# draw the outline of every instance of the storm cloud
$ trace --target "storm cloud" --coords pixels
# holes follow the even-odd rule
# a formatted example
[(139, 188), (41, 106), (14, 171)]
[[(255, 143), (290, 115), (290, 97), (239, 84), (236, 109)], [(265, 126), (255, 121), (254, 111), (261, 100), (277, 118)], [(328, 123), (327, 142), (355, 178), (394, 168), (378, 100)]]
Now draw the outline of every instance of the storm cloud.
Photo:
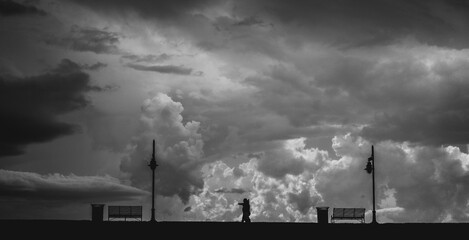
[[(237, 5), (240, 12), (246, 15), (258, 14), (270, 18), (274, 23), (278, 23), (291, 28), (297, 38), (297, 31), (302, 31), (312, 39), (343, 48), (351, 48), (364, 46), (385, 45), (393, 42), (403, 37), (412, 37), (427, 44), (442, 46), (450, 46), (458, 48), (467, 48), (467, 34), (464, 30), (467, 26), (468, 21), (466, 13), (469, 7), (467, 3), (459, 1), (410, 1), (364, 0), (351, 2), (344, 0), (337, 0), (328, 2), (318, 1), (304, 1), (300, 0), (295, 2), (275, 1), (256, 1), (252, 3), (246, 0)], [(303, 42), (298, 37), (296, 42)]]
[[(15, 219), (19, 216), (32, 219), (42, 216), (43, 219), (51, 218), (50, 212), (59, 212), (55, 214), (62, 215), (66, 219), (70, 218), (69, 214), (78, 210), (83, 218), (89, 218), (85, 209), (89, 209), (89, 204), (94, 202), (105, 203), (128, 201), (137, 201), (149, 195), (149, 192), (123, 184), (119, 179), (108, 176), (77, 176), (73, 174), (67, 175), (57, 174), (41, 174), (30, 172), (23, 172), (0, 169), (0, 197), (2, 200), (0, 219)], [(29, 201), (34, 201), (34, 204), (24, 204)], [(44, 209), (47, 209), (48, 214), (45, 214)]]
[(107, 202), (129, 200), (147, 195), (148, 192), (129, 186), (122, 184), (119, 179), (108, 176), (101, 177), (99, 176), (80, 176), (72, 175), (66, 176), (59, 174), (54, 174), (42, 175), (30, 172), (19, 172), (0, 169), (0, 194), (2, 198), (13, 198), (43, 200), (65, 202), (82, 202), (86, 203), (91, 202)]
[(140, 55), (133, 54), (123, 55), (121, 58), (121, 60), (126, 61), (130, 61), (134, 63), (150, 63), (163, 62), (172, 58), (174, 56), (163, 53), (162, 54), (156, 55), (152, 54)]
[(0, 16), (5, 16), (5, 17), (9, 16), (26, 15), (31, 15), (44, 16), (48, 14), (45, 11), (38, 8), (32, 5), (27, 5), (19, 3), (15, 1), (7, 0), (3, 0), (1, 1), (0, 2)]
[[(64, 169), (82, 173), (108, 173), (135, 188), (149, 191), (151, 187), (149, 162), (151, 155), (151, 141), (156, 140), (157, 167), (156, 174), (157, 216), (167, 220), (192, 220), (239, 221), (242, 213), (238, 202), (250, 198), (253, 221), (316, 221), (316, 206), (345, 207), (365, 207), (367, 221), (371, 211), (371, 177), (363, 170), (373, 144), (376, 158), (378, 222), (424, 222), (467, 221), (468, 129), (469, 52), (468, 48), (469, 4), (460, 0), (437, 1), (342, 0), (322, 1), (241, 0), (213, 1), (129, 1), (47, 0), (33, 3), (53, 17), (4, 17), (2, 68), (7, 74), (2, 75), (1, 103), (2, 115), (12, 127), (3, 127), (8, 135), (1, 142), (6, 155), (20, 154), (28, 144), (40, 142), (20, 156), (4, 158), (10, 163), (19, 158), (25, 164), (6, 164), (14, 170), (59, 172)], [(32, 164), (42, 152), (42, 159), (55, 155), (57, 147), (86, 149), (63, 169), (48, 163), (62, 160), (46, 161), (42, 167)], [(89, 94), (96, 107), (89, 111), (83, 111), (92, 104), (85, 93), (115, 90), (107, 94)], [(71, 136), (83, 122), (88, 127), (84, 134)], [(60, 119), (71, 113), (75, 124)], [(55, 69), (57, 59), (65, 59)], [(50, 141), (68, 135), (66, 140)], [(24, 129), (27, 134), (12, 134)], [(111, 89), (115, 82), (120, 89)], [(41, 24), (30, 28), (32, 22)]]
[(130, 2), (124, 0), (120, 1), (100, 1), (100, 2), (85, 0), (72, 0), (77, 3), (103, 12), (115, 11), (120, 12), (136, 11), (144, 17), (165, 20), (177, 20), (181, 15), (190, 14), (192, 10), (202, 9), (209, 5), (216, 3), (216, 1), (210, 0), (198, 0), (194, 1), (182, 0), (166, 0), (155, 2), (142, 0)]
[(63, 37), (57, 36), (52, 37), (45, 40), (47, 44), (59, 46), (68, 49), (81, 52), (93, 52), (99, 54), (116, 54), (120, 52), (119, 47), (118, 49), (119, 40), (121, 36), (117, 33), (108, 31), (107, 29), (100, 29), (92, 27), (82, 27), (75, 25), (71, 27), (70, 33), (66, 36)]
[[(306, 43), (307, 39), (312, 39), (343, 48), (350, 48), (377, 45), (386, 45), (406, 37), (412, 37), (427, 44), (453, 47), (461, 49), (467, 47), (467, 40), (469, 36), (465, 31), (469, 21), (466, 12), (469, 8), (467, 3), (455, 0), (445, 1), (426, 1), (422, 0), (412, 1), (363, 0), (351, 2), (344, 0), (336, 0), (327, 2), (319, 1), (301, 1), (287, 2), (279, 0), (269, 1), (234, 1), (220, 2), (207, 0), (193, 1), (160, 1), (156, 3), (145, 1), (134, 1), (130, 3), (123, 1), (99, 1), (76, 0), (75, 2), (101, 12), (126, 12), (135, 11), (145, 18), (163, 20), (178, 26), (190, 24), (186, 19), (196, 19), (199, 15), (212, 17), (204, 14), (206, 9), (218, 9), (224, 6), (232, 6), (232, 16), (244, 17), (244, 20), (234, 20), (240, 25), (249, 25), (263, 23), (274, 26), (288, 32), (287, 38), (298, 43)], [(217, 43), (208, 39), (197, 39), (202, 43), (213, 45), (218, 45)], [(226, 20), (226, 15), (213, 19), (215, 25), (220, 22)], [(308, 37), (302, 39), (301, 35)], [(203, 36), (197, 34), (198, 38)]]
[(215, 193), (232, 193), (241, 194), (246, 192), (245, 190), (237, 188), (229, 189), (221, 188), (216, 190), (215, 189)]
[(193, 71), (193, 69), (184, 67), (183, 66), (165, 65), (153, 65), (149, 66), (137, 64), (130, 63), (130, 64), (125, 65), (133, 69), (141, 71), (149, 71), (168, 74), (186, 75), (190, 75)]
[(10, 76), (4, 76), (0, 78), (0, 116), (2, 120), (0, 143), (1, 147), (0, 156), (17, 155), (23, 153), (25, 145), (35, 143), (46, 142), (59, 137), (72, 134), (78, 131), (78, 126), (70, 123), (64, 122), (59, 119), (60, 115), (82, 109), (91, 104), (85, 93), (95, 88), (101, 89), (102, 88), (92, 85), (88, 74), (82, 71), (80, 66), (72, 61), (64, 59), (57, 67), (41, 75), (31, 76), (22, 78)]
[[(369, 73), (370, 81), (366, 81), (369, 86), (362, 86), (369, 91), (361, 95), (377, 107), (375, 115), (369, 125), (363, 129), (362, 135), (375, 141), (384, 140), (407, 141), (436, 146), (452, 144), (457, 145), (466, 144), (469, 140), (466, 136), (469, 130), (466, 124), (468, 115), (467, 108), (468, 97), (466, 93), (469, 89), (467, 78), (469, 76), (467, 59), (463, 54), (454, 52), (454, 57), (450, 59), (444, 58), (452, 50), (437, 50), (430, 48), (425, 49), (425, 54), (431, 55), (426, 60), (421, 62), (410, 59), (406, 56), (401, 56), (399, 60), (378, 66), (374, 65), (375, 73)], [(370, 79), (379, 79), (386, 78), (396, 82), (393, 84), (383, 84), (381, 80), (376, 82)], [(424, 54), (420, 53), (412, 57), (417, 57)], [(400, 73), (394, 75), (391, 71)]]

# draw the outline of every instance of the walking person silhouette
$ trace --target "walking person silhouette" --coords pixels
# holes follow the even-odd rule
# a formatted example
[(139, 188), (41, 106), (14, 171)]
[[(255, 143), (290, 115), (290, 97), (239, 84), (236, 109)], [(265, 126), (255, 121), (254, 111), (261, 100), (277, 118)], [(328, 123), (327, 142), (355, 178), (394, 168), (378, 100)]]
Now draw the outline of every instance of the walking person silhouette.
[(249, 219), (250, 213), (250, 204), (248, 199), (244, 198), (243, 203), (238, 203), (238, 205), (242, 205), (244, 207), (242, 208), (243, 214), (241, 222), (247, 222), (247, 223), (251, 222), (250, 217)]

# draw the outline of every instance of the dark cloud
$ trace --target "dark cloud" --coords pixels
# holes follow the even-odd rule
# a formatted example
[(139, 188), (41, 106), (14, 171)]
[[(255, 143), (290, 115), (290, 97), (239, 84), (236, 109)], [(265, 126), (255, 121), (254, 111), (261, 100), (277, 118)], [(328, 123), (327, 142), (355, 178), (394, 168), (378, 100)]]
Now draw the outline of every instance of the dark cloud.
[(242, 194), (246, 192), (246, 190), (238, 188), (233, 188), (229, 189), (225, 188), (220, 188), (213, 191), (216, 193), (229, 193)]
[(130, 61), (134, 63), (156, 63), (163, 62), (172, 58), (172, 55), (167, 54), (165, 53), (161, 53), (163, 54), (155, 55), (154, 54), (140, 55), (130, 54), (122, 56), (121, 59), (122, 60), (126, 61)]
[(288, 193), (288, 202), (293, 205), (297, 207), (298, 211), (299, 211), (303, 214), (306, 214), (310, 209), (310, 208), (314, 207), (319, 200), (319, 196), (311, 196), (309, 190), (310, 189), (306, 189), (297, 194), (292, 193)]
[(33, 15), (44, 16), (48, 14), (45, 11), (38, 8), (34, 6), (22, 4), (14, 1), (8, 0), (4, 0), (0, 1), (0, 16), (7, 16), (28, 15)]
[(248, 26), (257, 25), (261, 25), (265, 24), (262, 20), (257, 17), (253, 16), (249, 16), (249, 17), (244, 18), (241, 20), (235, 23), (234, 25), (239, 26)]
[[(297, 69), (283, 65), (275, 65), (261, 74), (249, 77), (242, 82), (259, 90), (251, 96), (261, 107), (286, 118), (296, 130), (302, 127), (313, 126), (322, 137), (331, 137), (347, 128), (358, 133), (361, 130), (353, 130), (354, 126), (364, 125), (361, 135), (375, 142), (384, 140), (407, 141), (434, 145), (467, 144), (469, 130), (465, 122), (469, 121), (467, 107), (469, 86), (467, 82), (469, 63), (463, 53), (458, 51), (418, 45), (412, 43), (401, 48), (395, 46), (381, 48), (376, 56), (372, 54), (368, 57), (350, 55), (330, 56), (312, 60), (313, 64), (303, 66), (299, 64)], [(449, 54), (454, 57), (448, 59)], [(305, 74), (310, 73), (311, 77)]]
[(87, 90), (91, 91), (100, 92), (108, 92), (115, 91), (120, 88), (119, 86), (114, 84), (109, 84), (111, 85), (97, 86), (95, 85), (87, 87)]
[(84, 176), (53, 174), (47, 174), (43, 175), (31, 172), (20, 172), (0, 169), (0, 197), (2, 203), (0, 207), (0, 219), (90, 219), (90, 203), (110, 203), (114, 202), (119, 204), (131, 202), (140, 201), (148, 196), (149, 192), (123, 184), (118, 179), (108, 176)]
[(62, 59), (57, 68), (50, 70), (53, 72), (58, 73), (62, 73), (75, 72), (85, 70), (98, 70), (102, 68), (107, 67), (107, 64), (99, 62), (90, 65), (88, 64), (81, 64), (74, 62), (69, 59)]
[(99, 11), (106, 12), (116, 11), (120, 13), (125, 13), (135, 11), (145, 18), (149, 18), (172, 21), (172, 20), (176, 21), (180, 17), (187, 14), (188, 15), (192, 14), (192, 11), (201, 10), (218, 2), (217, 1), (211, 0), (164, 0), (156, 2), (143, 0), (139, 0), (130, 2), (125, 0), (119, 0), (115, 1), (111, 0), (98, 1), (86, 0), (74, 0), (72, 1)]
[[(183, 169), (186, 168), (182, 165), (176, 164), (170, 164), (167, 158), (160, 162), (158, 177), (160, 184), (157, 190), (158, 194), (165, 196), (178, 196), (182, 203), (187, 204), (192, 194), (193, 195), (197, 195), (203, 187), (204, 183), (198, 171), (198, 164), (193, 163), (189, 165), (194, 169)], [(181, 157), (177, 157), (175, 160), (183, 162), (188, 162), (191, 160), (186, 158), (182, 155)]]
[(93, 88), (90, 82), (89, 75), (81, 71), (79, 65), (65, 58), (57, 68), (51, 70), (45, 74), (21, 78), (10, 77), (9, 79), (0, 78), (0, 118), (2, 119), (0, 143), (1, 147), (0, 156), (15, 155), (21, 154), (25, 146), (32, 143), (46, 142), (61, 136), (72, 134), (78, 130), (77, 126), (69, 123), (61, 122), (58, 118), (59, 115), (81, 109), (89, 105), (90, 101), (86, 98), (85, 93)]
[(184, 67), (182, 66), (168, 65), (155, 65), (149, 66), (137, 64), (130, 63), (130, 64), (125, 65), (136, 70), (143, 71), (149, 71), (163, 73), (168, 74), (187, 75), (191, 75), (193, 71), (193, 69)]
[(246, 173), (241, 169), (239, 167), (235, 167), (233, 171), (233, 176), (237, 178), (244, 176), (245, 176)]
[[(467, 46), (468, 5), (460, 1), (407, 1), (365, 0), (353, 2), (339, 0), (330, 2), (314, 1), (297, 1), (293, 3), (281, 1), (238, 1), (217, 7), (236, 6), (227, 10), (227, 15), (201, 19), (200, 14), (187, 14), (217, 6), (213, 2), (199, 1), (183, 6), (181, 1), (170, 3), (163, 2), (160, 9), (171, 9), (172, 15), (150, 15), (148, 10), (158, 6), (148, 2), (125, 3), (120, 1), (113, 5), (108, 2), (94, 3), (86, 1), (76, 2), (101, 11), (136, 11), (146, 18), (158, 18), (177, 21), (188, 17), (201, 25), (190, 25), (205, 33), (209, 32), (215, 35), (191, 33), (196, 45), (220, 46), (238, 50), (262, 52), (271, 57), (291, 62), (283, 53), (288, 51), (273, 42), (281, 36), (295, 49), (303, 43), (317, 42), (344, 50), (344, 54), (337, 56), (328, 56), (311, 64), (292, 62), (295, 66), (291, 68), (278, 64), (269, 71), (246, 79), (245, 83), (258, 88), (259, 92), (249, 96), (251, 104), (288, 119), (291, 128), (275, 128), (286, 132), (276, 134), (285, 138), (295, 136), (291, 131), (304, 127), (330, 124), (337, 125), (363, 124), (376, 114), (376, 119), (362, 132), (371, 139), (382, 139), (405, 140), (405, 133), (411, 133), (406, 140), (428, 143), (464, 144), (466, 129), (461, 124), (466, 121), (465, 113), (454, 107), (455, 101), (443, 107), (420, 108), (429, 98), (422, 89), (415, 86), (415, 79), (423, 77), (427, 72), (413, 57), (388, 64), (388, 69), (381, 68), (377, 63), (380, 59), (362, 59), (346, 52), (373, 46), (399, 45), (402, 39), (416, 39), (416, 43), (458, 48)], [(133, 63), (129, 67), (139, 70), (191, 75), (190, 68), (179, 69), (172, 65), (150, 66)], [(266, 25), (273, 26), (266, 31), (251, 32), (238, 26)], [(247, 124), (239, 127), (239, 135), (252, 131)], [(200, 117), (209, 118), (208, 114), (217, 115), (213, 111)], [(178, 24), (189, 26), (187, 21), (179, 21)], [(133, 61), (145, 60), (134, 55)], [(453, 126), (443, 126), (445, 122), (452, 122)], [(460, 83), (457, 88), (464, 89), (465, 85)], [(432, 136), (430, 129), (438, 128)], [(231, 102), (230, 113), (235, 112)], [(222, 33), (217, 33), (217, 29), (223, 29)], [(409, 116), (409, 123), (403, 113)], [(335, 134), (331, 127), (329, 134)], [(256, 133), (252, 138), (262, 136)], [(462, 97), (459, 102), (467, 102)], [(424, 116), (434, 116), (424, 120)], [(394, 131), (395, 127), (403, 131)], [(437, 141), (436, 136), (443, 136)], [(434, 86), (441, 89), (446, 87)]]
[(415, 109), (405, 110), (391, 115), (385, 114), (379, 114), (370, 125), (363, 129), (362, 134), (374, 142), (385, 139), (390, 139), (396, 141), (407, 141), (430, 145), (463, 145), (469, 143), (469, 127), (466, 125), (469, 120), (469, 112), (466, 110), (459, 110), (449, 109), (445, 110), (427, 109)]
[(344, 114), (336, 114), (343, 109), (338, 104), (333, 108), (330, 107), (333, 101), (328, 101), (328, 96), (316, 86), (316, 82), (311, 78), (303, 76), (297, 71), (281, 65), (276, 65), (261, 75), (249, 77), (243, 82), (249, 85), (257, 87), (260, 90), (254, 96), (257, 101), (264, 107), (288, 119), (292, 125), (296, 127), (307, 126), (318, 123), (327, 119), (328, 123), (341, 122), (340, 117)]
[(102, 68), (107, 67), (107, 64), (99, 62), (96, 63), (91, 65), (86, 64), (81, 67), (88, 70), (98, 70)]
[(85, 119), (86, 131), (93, 141), (93, 148), (102, 150), (107, 149), (117, 152), (121, 152), (125, 148), (135, 131), (138, 124), (138, 117), (129, 114), (109, 115), (105, 111), (94, 108), (86, 110), (87, 117)]
[[(267, 23), (258, 16), (248, 16), (241, 18), (234, 16), (233, 17), (227, 16), (223, 16), (221, 17), (217, 17), (215, 21), (212, 23), (215, 30), (221, 33), (228, 34), (233, 31), (233, 34), (243, 38), (247, 36), (243, 36), (248, 33), (250, 29), (254, 30), (258, 27), (265, 30), (269, 27), (273, 27), (273, 23)], [(211, 39), (206, 39), (209, 41)]]
[(306, 148), (305, 142), (306, 138), (303, 137), (286, 141), (282, 141), (282, 145), (278, 143), (272, 144), (275, 148), (271, 149), (265, 150), (263, 156), (258, 159), (258, 165), (257, 170), (263, 173), (267, 176), (279, 179), (284, 178), (287, 174), (291, 176), (297, 176), (307, 172), (314, 172), (322, 166), (324, 159), (328, 157), (327, 153), (314, 148)]
[(414, 63), (406, 62), (407, 67), (400, 67), (402, 76), (403, 84), (396, 83), (392, 85), (380, 85), (383, 87), (372, 86), (369, 92), (369, 96), (376, 95), (374, 102), (383, 102), (396, 99), (382, 111), (378, 109), (375, 116), (368, 126), (363, 129), (362, 135), (374, 141), (390, 139), (396, 141), (407, 141), (432, 145), (449, 145), (467, 144), (469, 140), (469, 128), (466, 124), (469, 120), (469, 97), (466, 93), (469, 89), (469, 84), (467, 80), (469, 63), (465, 58), (456, 57), (451, 63), (437, 58), (428, 69), (421, 63)]
[(0, 195), (3, 199), (7, 198), (21, 200), (21, 199), (32, 200), (43, 200), (63, 202), (82, 202), (86, 203), (93, 202), (108, 202), (130, 200), (147, 195), (146, 191), (122, 184), (118, 179), (112, 177), (88, 176), (80, 176), (72, 175), (66, 176), (58, 174), (42, 175), (30, 172), (19, 172), (0, 169)]
[[(414, 0), (410, 1), (362, 0), (350, 2), (346, 0), (322, 1), (317, 0), (288, 2), (280, 0), (263, 0), (259, 1), (229, 1), (234, 7), (228, 10), (228, 13), (241, 19), (234, 22), (234, 25), (245, 26), (264, 24), (264, 21), (286, 32), (282, 35), (296, 43), (307, 43), (313, 39), (343, 48), (388, 44), (405, 37), (413, 37), (424, 43), (461, 48), (467, 47), (469, 17), (467, 15), (469, 5), (463, 1), (456, 0), (438, 1)], [(227, 3), (201, 0), (197, 1), (161, 1), (155, 2), (143, 1), (102, 1), (76, 0), (75, 2), (99, 11), (124, 13), (130, 11), (135, 11), (145, 18), (164, 20), (174, 23), (180, 26), (193, 24), (186, 19), (195, 19), (199, 16), (193, 13)], [(213, 46), (218, 44), (197, 33), (191, 32), (198, 40), (202, 44)], [(219, 20), (223, 21), (227, 19), (219, 18), (214, 20), (216, 25)]]
[(120, 52), (118, 46), (120, 35), (115, 32), (111, 32), (106, 29), (99, 29), (91, 27), (82, 27), (75, 25), (71, 28), (70, 36), (62, 37), (55, 37), (44, 40), (48, 44), (55, 45), (67, 48), (75, 51), (86, 52), (93, 52), (99, 54), (105, 53), (106, 54), (116, 54)]
[[(409, 1), (363, 0), (350, 2), (345, 0), (327, 1), (295, 1), (294, 3), (278, 0), (276, 1), (243, 1), (237, 4), (237, 10), (243, 14), (261, 13), (284, 26), (286, 31), (292, 30), (292, 37), (298, 37), (298, 31), (312, 38), (329, 44), (347, 48), (352, 47), (388, 44), (403, 37), (414, 37), (424, 43), (461, 48), (467, 47), (468, 35), (465, 30), (468, 25), (467, 11), (469, 6), (459, 1), (433, 1), (417, 0)], [(300, 43), (305, 39), (299, 39)]]
[(258, 170), (268, 176), (276, 178), (283, 178), (286, 174), (297, 175), (301, 174), (305, 169), (305, 160), (301, 158), (295, 158), (292, 152), (283, 150), (283, 149), (267, 151), (265, 155), (259, 160)]
[[(284, 94), (269, 94), (268, 80), (262, 83), (262, 88), (265, 84), (268, 89), (260, 89), (253, 94), (251, 92), (241, 93), (225, 92), (221, 98), (216, 96), (209, 90), (200, 90), (200, 94), (203, 98), (191, 96), (188, 92), (182, 91), (170, 93), (174, 99), (182, 103), (186, 110), (182, 114), (184, 118), (200, 121), (201, 125), (201, 133), (204, 139), (204, 152), (207, 157), (218, 158), (239, 154), (247, 154), (249, 158), (257, 158), (263, 156), (249, 153), (261, 152), (278, 148), (277, 140), (286, 140), (303, 136), (314, 137), (329, 137), (329, 142), (335, 132), (342, 131), (331, 127), (319, 127), (315, 128), (299, 126), (292, 126), (287, 119), (300, 122), (301, 119), (295, 120), (295, 116), (289, 116), (284, 113), (279, 117), (277, 113), (281, 111), (300, 112), (306, 115), (308, 111), (303, 105), (311, 105), (306, 101), (296, 101), (290, 102), (289, 99), (306, 97), (309, 95), (298, 93), (289, 87), (287, 81), (282, 85), (277, 86), (273, 79), (272, 84), (285, 90)], [(320, 116), (320, 112), (308, 112)], [(262, 104), (268, 104), (268, 108)]]

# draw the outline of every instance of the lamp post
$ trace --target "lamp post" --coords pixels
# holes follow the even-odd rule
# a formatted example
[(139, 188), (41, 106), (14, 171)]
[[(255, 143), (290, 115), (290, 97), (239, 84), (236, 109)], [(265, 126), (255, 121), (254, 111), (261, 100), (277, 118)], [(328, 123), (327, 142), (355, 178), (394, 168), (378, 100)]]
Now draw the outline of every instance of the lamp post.
[(375, 170), (374, 151), (374, 147), (372, 144), (371, 148), (372, 154), (371, 152), (371, 157), (368, 158), (368, 161), (365, 170), (370, 174), (371, 172), (372, 176), (372, 187), (373, 201), (372, 220), (371, 224), (376, 224), (378, 223), (376, 219), (375, 199)]
[(155, 191), (155, 170), (158, 165), (157, 166), (155, 155), (155, 140), (153, 140), (153, 149), (152, 158), (148, 166), (151, 168), (152, 172), (152, 200), (151, 217), (150, 222), (156, 222), (155, 217), (155, 209), (154, 205)]

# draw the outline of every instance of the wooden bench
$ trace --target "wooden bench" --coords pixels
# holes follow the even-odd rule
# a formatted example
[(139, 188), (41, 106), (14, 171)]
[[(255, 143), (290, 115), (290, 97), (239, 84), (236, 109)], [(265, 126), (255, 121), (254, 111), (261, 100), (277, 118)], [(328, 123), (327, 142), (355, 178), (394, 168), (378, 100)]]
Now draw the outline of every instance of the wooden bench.
[(365, 223), (365, 208), (333, 208), (333, 213), (331, 217), (331, 222), (334, 223), (338, 220), (358, 220), (362, 223)]
[(142, 206), (108, 206), (108, 221), (116, 219), (121, 219), (123, 218), (125, 222), (128, 219), (134, 219), (142, 221)]

